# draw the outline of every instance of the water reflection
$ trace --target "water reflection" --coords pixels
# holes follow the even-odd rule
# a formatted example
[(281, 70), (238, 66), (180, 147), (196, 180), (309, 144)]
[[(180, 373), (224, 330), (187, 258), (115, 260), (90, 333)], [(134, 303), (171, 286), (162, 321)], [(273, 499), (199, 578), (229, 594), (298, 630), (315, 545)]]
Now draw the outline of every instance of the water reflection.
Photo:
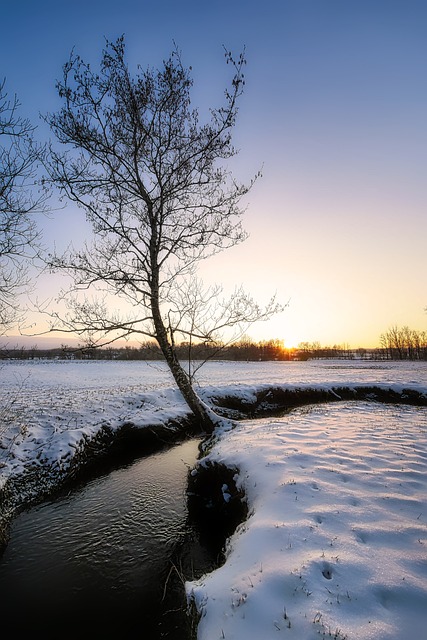
[(176, 546), (188, 535), (185, 493), (188, 467), (193, 465), (197, 456), (198, 440), (191, 440), (160, 453), (141, 459), (94, 480), (78, 490), (53, 502), (45, 503), (18, 516), (12, 528), (10, 542), (0, 562), (0, 599), (2, 611), (14, 616), (16, 625), (33, 631), (38, 628), (51, 637), (73, 637), (84, 629), (97, 637), (185, 638), (184, 631), (172, 630), (182, 624), (175, 620), (171, 625), (165, 621), (163, 595), (171, 565), (170, 560)]

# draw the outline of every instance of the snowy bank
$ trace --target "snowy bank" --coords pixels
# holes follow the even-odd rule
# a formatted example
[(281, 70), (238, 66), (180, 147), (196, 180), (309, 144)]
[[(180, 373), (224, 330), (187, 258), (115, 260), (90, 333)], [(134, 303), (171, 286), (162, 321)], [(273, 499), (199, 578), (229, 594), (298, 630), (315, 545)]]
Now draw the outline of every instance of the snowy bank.
[[(222, 465), (223, 470), (231, 470), (238, 494), (234, 493), (226, 471), (218, 496), (226, 505), (245, 496), (245, 520), (227, 542), (225, 564), (200, 580), (186, 583), (188, 599), (200, 617), (198, 640), (221, 638), (244, 640), (290, 636), (298, 640), (313, 640), (318, 637), (355, 640), (397, 640), (423, 637), (427, 596), (426, 530), (427, 398), (427, 370), (424, 363), (316, 363), (219, 363), (208, 368), (198, 390), (203, 399), (224, 416), (243, 420), (218, 431), (206, 443), (204, 456), (192, 474), (200, 474), (210, 465)], [(179, 438), (191, 423), (188, 409), (162, 367), (113, 363), (39, 363), (20, 365), (8, 362), (0, 367), (2, 390), (2, 418), (0, 426), (0, 484), (2, 517), (12, 516), (15, 509), (43, 496), (97, 458), (111, 451), (122, 436), (137, 442), (144, 435)]]
[(139, 393), (102, 397), (100, 402), (92, 398), (86, 402), (72, 403), (63, 390), (63, 399), (47, 397), (34, 399), (34, 403), (29, 412), (15, 403), (6, 409), (7, 414), (0, 440), (0, 482), (1, 510), (0, 517), (9, 520), (17, 509), (43, 498), (66, 482), (72, 481), (77, 475), (102, 459), (116, 455), (120, 450), (132, 448), (137, 453), (149, 452), (154, 448), (176, 441), (194, 432), (195, 426), (179, 392), (174, 389), (165, 389), (154, 392)]
[[(128, 441), (132, 446), (172, 441), (197, 430), (188, 408), (178, 390), (169, 387), (144, 392), (115, 389), (115, 394), (108, 389), (84, 388), (78, 390), (49, 386), (47, 390), (31, 380), (11, 387), (4, 397), (2, 424), (0, 431), (0, 493), (2, 497), (2, 516), (11, 515), (16, 508), (48, 495), (51, 490), (74, 476), (102, 456), (108, 455), (121, 442)], [(427, 406), (427, 388), (418, 384), (369, 384), (334, 381), (322, 384), (232, 384), (222, 387), (205, 386), (199, 389), (200, 396), (221, 415), (238, 419), (272, 414), (309, 403), (341, 401), (345, 399), (379, 401)]]
[(254, 640), (286, 637), (298, 640), (313, 640), (317, 637), (354, 640), (417, 640), (425, 634), (427, 591), (427, 409), (358, 402), (341, 402), (296, 410), (283, 417), (241, 422), (235, 429), (225, 431), (198, 465), (197, 473), (214, 464), (238, 468), (237, 485), (246, 498), (249, 517), (228, 541), (225, 564), (210, 574), (187, 584), (188, 599), (199, 615), (198, 640)]

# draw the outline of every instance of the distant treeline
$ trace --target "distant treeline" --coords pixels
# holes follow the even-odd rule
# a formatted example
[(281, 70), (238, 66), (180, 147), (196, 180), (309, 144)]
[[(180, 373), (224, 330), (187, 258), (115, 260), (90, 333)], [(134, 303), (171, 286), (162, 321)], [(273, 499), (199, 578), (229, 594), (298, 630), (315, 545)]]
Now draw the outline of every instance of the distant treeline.
[(394, 326), (385, 333), (381, 335), (380, 340), (381, 348), (388, 359), (397, 360), (427, 360), (427, 331), (422, 331), (412, 330), (406, 326), (401, 328)]
[[(274, 339), (266, 341), (254, 342), (248, 337), (230, 345), (206, 344), (193, 344), (183, 343), (177, 346), (178, 357), (183, 360), (193, 359), (201, 361), (210, 359), (236, 361), (275, 361), (322, 359), (330, 358), (351, 359), (357, 358), (373, 360), (427, 360), (427, 332), (412, 331), (407, 327), (400, 328), (394, 327), (380, 337), (381, 346), (373, 349), (351, 349), (345, 345), (323, 346), (316, 342), (311, 343), (307, 342), (300, 343), (297, 348), (286, 348), (282, 340)], [(112, 346), (99, 348), (89, 346), (71, 347), (66, 345), (56, 348), (44, 349), (36, 346), (30, 347), (5, 347), (0, 350), (0, 358), (27, 359), (74, 359), (107, 360), (160, 360), (164, 358), (155, 342), (147, 341), (135, 346), (116, 347)]]

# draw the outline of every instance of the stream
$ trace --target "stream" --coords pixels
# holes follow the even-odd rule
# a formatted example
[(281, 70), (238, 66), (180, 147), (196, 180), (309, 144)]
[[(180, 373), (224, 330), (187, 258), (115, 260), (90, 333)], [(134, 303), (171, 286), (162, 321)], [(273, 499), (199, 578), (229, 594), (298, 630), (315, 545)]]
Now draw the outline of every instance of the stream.
[(188, 468), (193, 466), (197, 458), (199, 439), (192, 439), (156, 453), (133, 461), (91, 480), (67, 493), (30, 509), (17, 516), (12, 526), (9, 544), (0, 560), (0, 599), (3, 622), (7, 622), (10, 630), (42, 633), (44, 637), (69, 638), (90, 632), (94, 638), (141, 638), (148, 640), (163, 638), (182, 640), (188, 637), (188, 618), (184, 612), (183, 588), (179, 567), (184, 553), (187, 565), (194, 564), (195, 569), (212, 567), (208, 552), (203, 549), (187, 520), (186, 489)]

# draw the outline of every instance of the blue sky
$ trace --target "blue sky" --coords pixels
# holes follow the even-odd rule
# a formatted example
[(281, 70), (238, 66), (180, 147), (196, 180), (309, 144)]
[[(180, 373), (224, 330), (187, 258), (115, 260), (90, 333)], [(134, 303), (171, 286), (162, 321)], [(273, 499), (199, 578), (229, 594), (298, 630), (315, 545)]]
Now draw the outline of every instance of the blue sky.
[[(41, 139), (49, 134), (38, 115), (59, 108), (54, 85), (72, 48), (95, 67), (105, 40), (125, 35), (130, 66), (158, 66), (170, 53), (174, 40), (181, 50), (184, 64), (193, 66), (194, 102), (203, 114), (221, 102), (229, 71), (224, 60), (223, 45), (237, 53), (247, 47), (246, 85), (234, 138), (240, 152), (235, 170), (240, 178), (250, 178), (262, 165), (263, 177), (249, 194), (245, 226), (250, 235), (246, 242), (202, 265), (202, 276), (208, 281), (225, 282), (227, 287), (242, 284), (263, 303), (273, 293), (289, 305), (282, 315), (251, 330), (253, 338), (282, 337), (288, 345), (301, 341), (371, 346), (378, 344), (380, 334), (395, 324), (421, 330), (427, 329), (427, 250), (426, 180), (427, 158), (427, 3), (410, 0), (294, 0), (183, 2), (79, 1), (71, 3), (25, 0), (2, 8), (0, 51), (0, 77), (5, 77), (8, 92), (17, 94), (22, 104), (21, 112), (38, 125)], [(85, 233), (80, 215), (71, 209), (57, 213), (44, 227), (47, 243)], [(55, 293), (60, 281), (43, 276), (37, 283), (41, 298)]]

